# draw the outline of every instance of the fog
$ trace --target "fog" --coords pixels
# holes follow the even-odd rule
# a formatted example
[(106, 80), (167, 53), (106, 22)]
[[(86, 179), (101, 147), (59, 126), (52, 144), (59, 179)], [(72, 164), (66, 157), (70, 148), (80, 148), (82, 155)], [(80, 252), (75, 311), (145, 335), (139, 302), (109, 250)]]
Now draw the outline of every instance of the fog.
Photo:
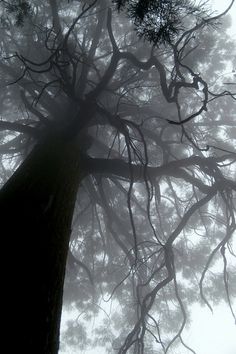
[(232, 354), (236, 352), (235, 329), (236, 264), (235, 260), (236, 124), (236, 68), (235, 17), (235, 2), (212, 2), (213, 10), (218, 9), (222, 14), (212, 12), (210, 5), (173, 1), (171, 7), (157, 2), (96, 0), (92, 1), (33, 1), (27, 2), (10, 1), (1, 3), (1, 48), (0, 71), (1, 82), (0, 159), (0, 215), (5, 248), (10, 249), (14, 279), (7, 273), (6, 298), (9, 314), (6, 320), (12, 325), (12, 317), (17, 319), (17, 329), (10, 334), (15, 351), (38, 354), (109, 353)]

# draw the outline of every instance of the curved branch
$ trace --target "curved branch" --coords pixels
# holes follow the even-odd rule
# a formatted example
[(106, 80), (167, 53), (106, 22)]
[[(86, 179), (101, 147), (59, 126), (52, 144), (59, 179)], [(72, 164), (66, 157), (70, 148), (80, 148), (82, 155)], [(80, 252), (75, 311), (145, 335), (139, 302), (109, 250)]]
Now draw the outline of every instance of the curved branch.
[(183, 38), (188, 36), (188, 35), (201, 28), (217, 20), (225, 15), (226, 15), (233, 5), (233, 4), (235, 0), (231, 0), (231, 1), (230, 5), (226, 8), (226, 10), (218, 15), (203, 20), (199, 23), (194, 26), (194, 27), (189, 30), (185, 31), (183, 34), (176, 43), (175, 45), (178, 46), (183, 39)]
[(172, 245), (175, 240), (178, 236), (183, 230), (190, 218), (196, 211), (207, 203), (217, 194), (218, 190), (218, 185), (216, 184), (209, 188), (209, 192), (205, 197), (201, 199), (191, 206), (189, 210), (185, 213), (180, 222), (176, 228), (171, 234), (168, 239), (166, 243), (166, 246)]

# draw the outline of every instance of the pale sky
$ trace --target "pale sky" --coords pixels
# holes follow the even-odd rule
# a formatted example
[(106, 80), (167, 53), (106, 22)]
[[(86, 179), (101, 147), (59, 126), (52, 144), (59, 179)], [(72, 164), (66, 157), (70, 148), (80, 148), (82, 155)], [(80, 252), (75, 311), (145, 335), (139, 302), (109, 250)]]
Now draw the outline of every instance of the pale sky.
[[(219, 13), (223, 12), (229, 5), (231, 2), (231, 0), (226, 0), (228, 1), (222, 0), (211, 0), (210, 3), (212, 3), (212, 9), (217, 11)], [(229, 12), (230, 16), (231, 14), (232, 22), (232, 27), (230, 31), (235, 37), (236, 35), (236, 4), (235, 2)]]
[(214, 307), (213, 314), (206, 307), (194, 306), (193, 309), (193, 322), (189, 331), (183, 337), (186, 342), (195, 350), (197, 354), (236, 354), (236, 324), (234, 324), (234, 320), (230, 312), (229, 307), (225, 304), (221, 304), (220, 306)]

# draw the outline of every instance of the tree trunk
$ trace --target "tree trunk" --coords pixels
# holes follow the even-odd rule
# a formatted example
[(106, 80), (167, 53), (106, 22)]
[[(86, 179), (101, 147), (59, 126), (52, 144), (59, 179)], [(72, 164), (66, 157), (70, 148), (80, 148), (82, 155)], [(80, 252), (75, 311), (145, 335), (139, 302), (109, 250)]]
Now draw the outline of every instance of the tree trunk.
[(77, 140), (69, 141), (58, 134), (49, 136), (36, 145), (30, 154), (2, 189), (0, 193), (0, 206), (1, 232), (3, 236), (5, 263), (8, 269), (4, 285), (6, 297), (5, 304), (7, 308), (7, 323), (5, 329), (10, 339), (6, 344), (7, 352), (17, 353), (44, 354), (57, 354), (59, 345), (59, 334), (65, 269), (71, 228), (71, 224), (77, 190), (80, 182), (83, 177), (83, 168)]

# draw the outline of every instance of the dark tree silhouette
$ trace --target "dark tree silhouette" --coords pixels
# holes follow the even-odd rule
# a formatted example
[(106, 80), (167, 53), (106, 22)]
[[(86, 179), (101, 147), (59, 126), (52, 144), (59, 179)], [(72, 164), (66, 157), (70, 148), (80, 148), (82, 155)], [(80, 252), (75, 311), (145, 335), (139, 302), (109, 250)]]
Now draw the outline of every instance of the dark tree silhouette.
[[(113, 299), (120, 307), (120, 313), (115, 315), (119, 333), (115, 339), (113, 333), (107, 341), (117, 353), (151, 353), (156, 347), (166, 353), (174, 342), (179, 341), (187, 348), (182, 335), (188, 316), (188, 306), (194, 301), (202, 301), (211, 309), (211, 300), (225, 296), (232, 313), (231, 294), (235, 290), (229, 283), (230, 266), (226, 261), (233, 257), (232, 238), (235, 228), (235, 148), (232, 136), (235, 93), (221, 89), (218, 78), (226, 63), (223, 54), (233, 52), (233, 44), (226, 36), (212, 31), (220, 16), (199, 18), (196, 24), (196, 11), (187, 13), (186, 29), (179, 29), (175, 36), (156, 47), (137, 39), (127, 19), (108, 1), (73, 2), (50, 0), (45, 3), (30, 1), (31, 15), (25, 18), (21, 27), (16, 27), (9, 13), (2, 13), (1, 42), (1, 113), (0, 130), (1, 174), (0, 209), (3, 249), (7, 250), (9, 267), (4, 278), (5, 302), (7, 308), (6, 331), (13, 339), (6, 344), (10, 352), (39, 353), (58, 353), (64, 278), (68, 259), (64, 301), (67, 306), (72, 303), (80, 312), (98, 313), (101, 299)], [(74, 323), (68, 323), (67, 336), (77, 343), (73, 330), (78, 330), (82, 343), (87, 335), (82, 322), (76, 327)], [(223, 276), (213, 275), (208, 271), (220, 257), (223, 261)], [(164, 331), (170, 332), (165, 342), (162, 337)], [(106, 332), (101, 325), (100, 338)], [(208, 47), (208, 55), (201, 53)], [(91, 339), (86, 342), (94, 345)]]

